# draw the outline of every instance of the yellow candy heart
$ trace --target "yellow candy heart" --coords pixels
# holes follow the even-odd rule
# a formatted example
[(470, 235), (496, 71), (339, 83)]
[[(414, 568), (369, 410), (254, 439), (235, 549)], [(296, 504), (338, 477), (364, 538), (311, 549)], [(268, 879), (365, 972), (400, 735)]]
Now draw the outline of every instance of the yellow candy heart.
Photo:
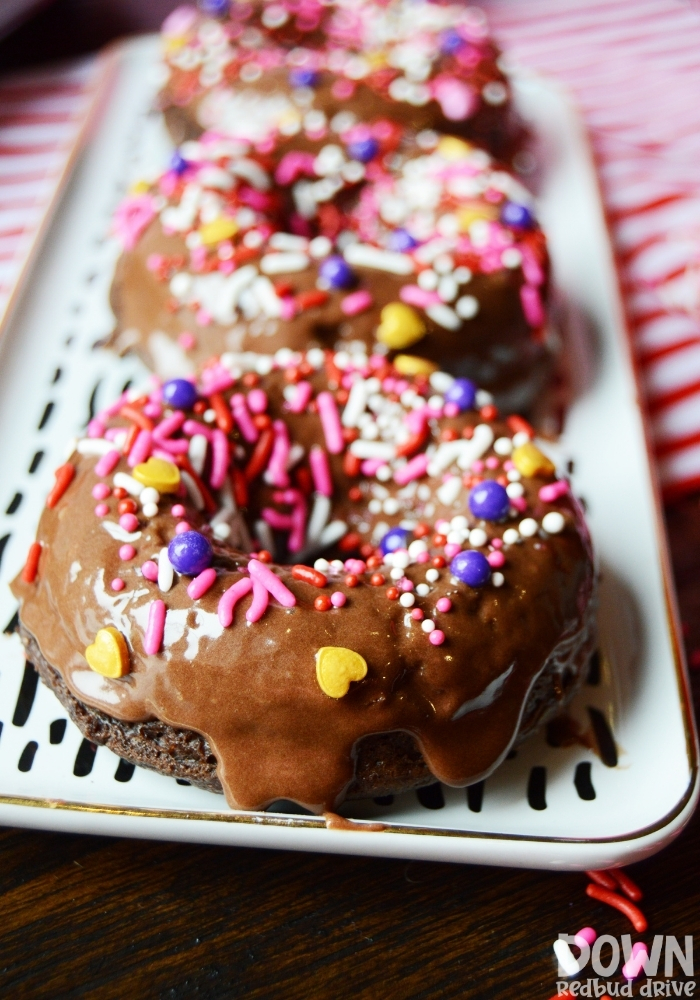
[(457, 210), (456, 214), (458, 221), (460, 232), (467, 232), (473, 223), (483, 221), (494, 221), (498, 216), (498, 209), (494, 206), (486, 204), (476, 204), (469, 206), (465, 206)]
[(527, 477), (532, 477), (537, 475), (546, 476), (554, 475), (555, 467), (549, 458), (545, 455), (531, 442), (527, 442), (514, 450), (512, 454), (512, 460), (518, 472)]
[(438, 365), (423, 358), (416, 356), (401, 354), (393, 358), (393, 364), (397, 372), (400, 374), (412, 376), (420, 374), (425, 374), (429, 375), (438, 370)]
[(466, 158), (471, 151), (472, 147), (467, 143), (457, 137), (445, 136), (439, 142), (437, 148), (437, 152), (445, 159), (449, 161), (455, 161)]
[(316, 655), (316, 674), (318, 683), (322, 691), (331, 698), (338, 699), (346, 695), (352, 681), (360, 681), (366, 676), (368, 668), (365, 660), (361, 655), (348, 648), (327, 646), (319, 649)]
[(180, 471), (175, 464), (163, 459), (151, 457), (145, 462), (134, 467), (132, 474), (135, 479), (146, 487), (153, 487), (160, 493), (172, 493), (178, 490), (180, 482)]
[(94, 643), (86, 648), (85, 657), (91, 669), (96, 672), (109, 678), (118, 678), (130, 673), (130, 659), (128, 647), (123, 635), (117, 628), (109, 626), (99, 630), (96, 635)]
[(390, 303), (382, 309), (377, 335), (378, 340), (393, 349), (404, 349), (419, 341), (424, 335), (426, 331), (425, 325), (416, 311), (411, 307), (402, 303)]
[(236, 234), (239, 228), (236, 222), (232, 219), (221, 216), (215, 220), (200, 227), (198, 232), (202, 242), (205, 246), (211, 246), (228, 239)]

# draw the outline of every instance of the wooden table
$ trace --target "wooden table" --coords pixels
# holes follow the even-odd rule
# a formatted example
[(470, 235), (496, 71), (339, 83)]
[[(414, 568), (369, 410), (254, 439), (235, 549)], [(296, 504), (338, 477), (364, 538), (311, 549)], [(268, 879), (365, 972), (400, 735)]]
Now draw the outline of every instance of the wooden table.
[[(556, 968), (551, 945), (560, 932), (573, 933), (587, 924), (617, 937), (632, 930), (625, 917), (585, 896), (585, 875), (182, 845), (5, 830), (0, 832), (0, 997), (98, 1000), (144, 998), (215, 1000), (233, 998), (423, 1000), (438, 998), (546, 1000), (556, 992)], [(643, 905), (652, 934), (694, 935), (700, 943), (700, 813), (674, 845), (631, 871), (646, 893)], [(669, 510), (668, 520), (689, 650), (700, 649), (700, 501), (696, 497)], [(700, 671), (694, 671), (696, 707), (700, 704)]]

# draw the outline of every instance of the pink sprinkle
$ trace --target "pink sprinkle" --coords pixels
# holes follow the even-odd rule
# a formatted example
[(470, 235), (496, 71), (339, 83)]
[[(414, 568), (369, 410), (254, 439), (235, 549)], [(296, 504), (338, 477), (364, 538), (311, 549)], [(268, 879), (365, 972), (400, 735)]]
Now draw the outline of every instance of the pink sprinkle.
[(212, 586), (216, 580), (217, 575), (215, 569), (210, 567), (206, 569), (193, 579), (187, 586), (187, 593), (192, 600), (197, 600), (203, 596)]
[(101, 456), (95, 466), (95, 474), (99, 476), (106, 476), (110, 474), (119, 462), (120, 454), (118, 450), (112, 450)]
[(181, 504), (175, 504), (171, 509), (171, 514), (175, 517), (182, 517), (186, 514), (185, 507)]
[(440, 645), (444, 643), (445, 637), (444, 632), (438, 629), (434, 629), (428, 636), (430, 643), (434, 645)]
[(309, 461), (315, 490), (322, 495), (331, 498), (333, 493), (333, 485), (327, 455), (324, 449), (316, 445), (310, 449), (309, 456)]
[(494, 456), (489, 456), (485, 461), (486, 468), (492, 470), (498, 468), (499, 464), (499, 459)]
[(286, 424), (281, 420), (275, 420), (272, 425), (274, 433), (274, 442), (267, 469), (264, 476), (265, 481), (271, 485), (278, 487), (285, 488), (289, 485), (289, 477), (287, 471), (287, 463), (289, 455), (290, 445), (288, 432)]
[(165, 439), (156, 441), (158, 447), (154, 447), (152, 454), (155, 457), (165, 457), (167, 460), (172, 461), (171, 455), (186, 454), (189, 446), (186, 440), (180, 438), (173, 440)]
[(382, 466), (386, 465), (386, 461), (383, 459), (366, 459), (361, 464), (361, 471), (364, 476), (372, 477)]
[(287, 405), (287, 409), (292, 413), (302, 413), (306, 408), (312, 395), (312, 385), (307, 381), (301, 381), (297, 384), (294, 397)]
[(207, 309), (200, 308), (195, 315), (195, 321), (197, 325), (202, 327), (210, 325), (213, 320), (212, 314)]
[(436, 304), (440, 304), (442, 300), (437, 292), (423, 289), (416, 285), (404, 285), (400, 290), (399, 297), (404, 303), (424, 309)]
[(209, 480), (212, 488), (218, 490), (223, 486), (226, 479), (229, 463), (229, 446), (226, 434), (218, 428), (213, 431), (212, 438), (212, 465)]
[(359, 290), (348, 295), (343, 298), (340, 303), (341, 311), (346, 315), (351, 316), (356, 315), (370, 308), (373, 303), (373, 298), (369, 291), (365, 290)]
[(644, 963), (649, 959), (647, 945), (643, 942), (637, 942), (633, 945), (630, 957), (621, 970), (623, 977), (628, 980), (632, 980), (637, 978), (641, 974)]
[(433, 88), (433, 95), (439, 103), (445, 117), (451, 121), (465, 121), (475, 110), (478, 103), (478, 97), (473, 89), (458, 79), (445, 74), (434, 81)]
[(267, 394), (261, 389), (257, 388), (253, 388), (247, 395), (247, 405), (251, 413), (256, 414), (261, 414), (266, 411), (268, 404)]
[(104, 483), (97, 483), (92, 490), (92, 495), (95, 500), (104, 500), (110, 495), (111, 491), (109, 486)]
[(430, 559), (430, 554), (426, 551), (422, 552), (419, 552), (416, 558), (416, 562), (420, 564), (427, 563)]
[(413, 620), (417, 621), (421, 621), (424, 617), (423, 611), (419, 608), (413, 608), (410, 613)]
[(138, 435), (128, 457), (128, 465), (133, 468), (137, 465), (143, 463), (151, 454), (153, 443), (152, 432), (145, 430), (141, 430)]
[(259, 434), (258, 430), (253, 422), (248, 409), (245, 398), (241, 393), (235, 393), (230, 400), (230, 406), (235, 420), (246, 442), (250, 443), (254, 443), (258, 440)]
[(117, 578), (113, 579), (111, 583), (111, 588), (115, 591), (120, 592), (125, 588), (125, 584), (123, 580), (117, 577)]
[(565, 480), (560, 480), (553, 483), (541, 487), (538, 493), (539, 499), (546, 503), (550, 503), (555, 501), (569, 492), (569, 483)]
[(591, 946), (597, 938), (597, 933), (591, 926), (587, 926), (576, 932), (575, 938), (575, 942), (579, 948), (581, 945), (576, 939), (579, 938), (588, 945)]
[(291, 531), (293, 524), (291, 515), (282, 513), (272, 508), (265, 507), (261, 511), (261, 517), (273, 530), (284, 531)]
[(162, 600), (157, 599), (152, 602), (149, 609), (149, 613), (148, 622), (144, 638), (143, 645), (144, 650), (147, 655), (154, 655), (159, 652), (163, 639), (164, 630), (166, 615), (166, 607)]
[(347, 599), (345, 594), (341, 592), (337, 591), (332, 594), (330, 599), (332, 604), (335, 608), (341, 608), (345, 606)]
[(133, 532), (137, 530), (139, 526), (138, 518), (132, 513), (125, 513), (119, 517), (119, 524), (121, 528), (128, 532)]
[(523, 312), (529, 325), (534, 328), (538, 328), (543, 325), (545, 318), (544, 311), (539, 291), (535, 286), (525, 284), (520, 287), (520, 296)]
[(243, 577), (226, 590), (220, 599), (218, 606), (218, 617), (221, 624), (224, 628), (230, 626), (233, 620), (233, 614), (236, 603), (244, 596), (253, 589), (253, 584), (249, 577)]
[(505, 563), (505, 556), (502, 551), (496, 550), (497, 551), (490, 552), (487, 557), (487, 561), (492, 568), (501, 568)]
[(483, 472), (485, 466), (483, 460), (478, 459), (473, 461), (470, 468), (472, 472), (478, 474)]
[(175, 534), (182, 534), (191, 530), (191, 526), (188, 522), (183, 520), (179, 522), (175, 527)]
[(163, 445), (165, 439), (169, 437), (183, 425), (185, 420), (185, 414), (181, 411), (176, 411), (164, 419), (153, 429), (153, 438)]
[(453, 402), (449, 402), (445, 404), (443, 412), (446, 417), (451, 418), (456, 417), (459, 413), (459, 406)]
[(426, 473), (429, 460), (427, 454), (422, 453), (417, 455), (394, 473), (394, 479), (397, 484), (401, 486), (421, 477)]
[(103, 437), (105, 429), (105, 426), (103, 422), (97, 419), (93, 419), (88, 423), (87, 434), (88, 438), (95, 439)]
[(124, 392), (117, 400), (98, 413), (96, 419), (105, 421), (104, 420), (115, 415), (128, 400), (128, 393)]
[(403, 577), (398, 583), (399, 589), (403, 592), (410, 592), (414, 590), (414, 585), (412, 581), (407, 577)]
[(461, 545), (458, 543), (447, 543), (444, 548), (445, 556), (446, 559), (451, 559), (458, 554), (461, 550)]
[(353, 96), (356, 85), (353, 81), (343, 78), (339, 78), (332, 84), (332, 95), (338, 100), (347, 100)]
[(257, 622), (262, 616), (267, 608), (269, 601), (269, 593), (265, 586), (257, 580), (253, 578), (252, 582), (253, 594), (253, 600), (250, 607), (246, 613), (246, 620), (252, 623)]
[(109, 508), (107, 504), (103, 503), (96, 504), (94, 511), (97, 517), (105, 517), (109, 512)]
[(446, 597), (443, 597), (438, 600), (436, 605), (437, 611), (444, 613), (449, 612), (452, 607), (452, 603), (450, 599)]
[(251, 578), (260, 583), (285, 607), (294, 607), (296, 604), (296, 599), (294, 595), (274, 573), (264, 564), (257, 559), (251, 559), (248, 564), (248, 568)]
[(152, 582), (156, 582), (158, 578), (158, 566), (154, 561), (148, 560), (141, 567), (144, 578)]
[(351, 574), (360, 575), (366, 571), (366, 563), (362, 560), (361, 560), (351, 558), (345, 561), (344, 566), (345, 571)]
[(450, 522), (444, 519), (441, 519), (436, 522), (435, 527), (436, 532), (445, 536), (449, 533), (450, 529)]
[(185, 331), (180, 334), (178, 338), (178, 343), (183, 349), (187, 351), (191, 350), (195, 347), (197, 342), (195, 336), (190, 332)]
[(122, 561), (128, 561), (134, 558), (136, 554), (135, 548), (130, 544), (123, 544), (119, 549), (119, 556)]
[(327, 449), (332, 454), (340, 454), (345, 446), (339, 414), (334, 396), (329, 391), (324, 391), (318, 394), (317, 401), (318, 411), (324, 434)]
[(162, 413), (162, 408), (160, 404), (156, 402), (149, 402), (142, 408), (145, 415), (152, 419), (159, 419)]
[(510, 498), (510, 504), (517, 510), (521, 512), (527, 510), (527, 502), (525, 497), (518, 497)]

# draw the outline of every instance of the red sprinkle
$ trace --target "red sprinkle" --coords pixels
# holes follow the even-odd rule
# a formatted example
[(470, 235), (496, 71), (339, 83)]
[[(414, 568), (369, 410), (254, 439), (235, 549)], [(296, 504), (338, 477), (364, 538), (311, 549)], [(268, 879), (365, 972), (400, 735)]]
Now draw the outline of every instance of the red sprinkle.
[(639, 902), (643, 897), (643, 892), (623, 869), (611, 869), (609, 872), (617, 882), (621, 890), (627, 897), (635, 902)]
[(586, 871), (586, 875), (595, 883), (602, 887), (612, 891), (616, 891), (618, 886), (616, 881), (610, 872), (602, 870), (600, 871)]
[(37, 573), (39, 560), (42, 550), (42, 546), (40, 542), (33, 542), (29, 549), (27, 558), (21, 574), (22, 580), (27, 583), (34, 583)]
[(230, 434), (233, 428), (233, 416), (223, 397), (220, 393), (214, 393), (208, 398), (215, 415), (217, 427), (226, 434)]
[(329, 610), (332, 606), (331, 600), (328, 596), (324, 595), (320, 595), (314, 599), (314, 608), (318, 611), (324, 612)]
[(121, 499), (118, 504), (118, 511), (119, 515), (128, 513), (135, 514), (137, 510), (137, 505), (133, 499)]
[(533, 428), (525, 419), (518, 415), (511, 415), (506, 418), (506, 423), (511, 431), (514, 433), (525, 432), (531, 437), (535, 438), (535, 432)]
[(386, 592), (386, 597), (392, 601), (397, 600), (399, 596), (399, 592), (397, 588), (392, 586), (392, 587), (388, 588)]
[(498, 410), (496, 406), (492, 404), (487, 404), (480, 409), (480, 415), (483, 419), (487, 421), (491, 421), (495, 420), (498, 416)]
[(440, 556), (435, 556), (432, 560), (432, 566), (435, 568), (442, 568), (446, 565), (446, 561), (444, 557)]
[(124, 498), (128, 495), (126, 490), (122, 487), (116, 487), (112, 490), (112, 494), (116, 499), (120, 500)]
[(325, 587), (327, 584), (327, 578), (323, 573), (303, 564), (297, 564), (292, 567), (292, 577), (297, 580), (308, 583), (316, 587)]
[(126, 436), (122, 450), (122, 454), (126, 456), (130, 453), (133, 446), (142, 428), (140, 428), (138, 424), (134, 423), (128, 430)]
[(371, 555), (367, 560), (367, 569), (372, 570), (377, 568), (382, 565), (383, 561), (382, 557), (375, 555)]
[(351, 487), (348, 493), (348, 498), (354, 502), (358, 502), (362, 500), (363, 496), (361, 489), (358, 487)]
[(266, 467), (270, 457), (274, 443), (275, 436), (271, 426), (262, 431), (244, 473), (246, 481), (249, 483), (257, 479)]
[(360, 475), (362, 460), (358, 457), (349, 451), (346, 451), (343, 460), (343, 470), (346, 475), (350, 477), (355, 477)]
[(300, 293), (295, 296), (295, 304), (299, 310), (303, 310), (323, 305), (329, 300), (329, 293), (323, 290), (310, 290), (305, 292)]
[(434, 546), (439, 547), (443, 547), (446, 543), (447, 539), (444, 535), (436, 533), (433, 537), (432, 542)]
[[(48, 495), (46, 502), (47, 508), (54, 508), (61, 498), (74, 478), (75, 472), (75, 467), (70, 463), (66, 463), (55, 470), (55, 483)], [(137, 434), (139, 429), (136, 428)]]
[(383, 574), (379, 573), (376, 573), (371, 576), (370, 580), (371, 586), (382, 586), (385, 582), (385, 578)]
[(357, 575), (353, 574), (348, 574), (344, 580), (346, 587), (353, 588), (357, 586), (359, 582)]
[(642, 933), (647, 930), (648, 924), (644, 915), (634, 903), (613, 892), (594, 883), (590, 883), (586, 888), (587, 895), (616, 909), (625, 915), (630, 921), (638, 933)]
[(354, 551), (360, 546), (361, 538), (356, 532), (349, 532), (339, 541), (338, 546), (342, 552), (347, 553)]
[(415, 538), (419, 539), (423, 538), (429, 534), (431, 530), (427, 524), (420, 523), (415, 526), (413, 533)]
[(270, 563), (272, 560), (272, 556), (270, 552), (266, 549), (262, 549), (256, 554), (259, 561), (263, 563)]
[(234, 466), (231, 472), (231, 482), (234, 499), (238, 508), (245, 508), (248, 503), (248, 492), (246, 479), (242, 471)]
[(133, 405), (127, 404), (119, 410), (120, 416), (130, 420), (140, 428), (145, 430), (152, 431), (154, 427), (153, 421), (140, 410)]

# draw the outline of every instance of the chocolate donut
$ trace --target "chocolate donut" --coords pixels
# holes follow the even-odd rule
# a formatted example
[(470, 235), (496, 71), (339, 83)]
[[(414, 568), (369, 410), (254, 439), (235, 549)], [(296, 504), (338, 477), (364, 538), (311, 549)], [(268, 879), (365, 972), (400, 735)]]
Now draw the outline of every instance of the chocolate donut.
[(522, 418), (499, 419), (495, 406), (468, 381), (439, 372), (407, 378), (380, 356), (311, 352), (223, 358), (204, 370), (199, 381), (154, 379), (146, 393), (128, 393), (95, 419), (57, 475), (25, 567), (13, 584), (26, 650), (85, 734), (137, 762), (224, 792), (231, 806), (255, 810), (285, 797), (316, 811), (335, 809), (346, 795), (387, 794), (438, 779), (458, 787), (484, 778), (502, 761), (513, 744), (563, 705), (581, 682), (594, 639), (594, 575), (589, 540), (579, 507)]
[(307, 150), (289, 149), (282, 143), (266, 156), (255, 152), (248, 144), (211, 135), (184, 145), (157, 184), (130, 194), (115, 215), (115, 227), (124, 247), (112, 287), (112, 306), (118, 322), (110, 344), (118, 351), (136, 350), (161, 377), (192, 374), (204, 360), (227, 351), (273, 353), (284, 346), (297, 351), (316, 346), (337, 350), (359, 342), (369, 350), (385, 350), (408, 372), (423, 358), (459, 377), (469, 377), (494, 393), (504, 410), (526, 410), (549, 377), (554, 351), (546, 320), (548, 262), (545, 238), (535, 219), (530, 196), (513, 176), (496, 165), (488, 154), (459, 140), (427, 131), (414, 136), (388, 121), (363, 126), (347, 111), (331, 121), (331, 135), (321, 141), (306, 133)]
[(512, 109), (508, 80), (498, 66), (498, 51), (490, 38), (483, 12), (479, 8), (421, 0), (394, 0), (390, 3), (267, 2), (206, 4), (204, 14), (191, 7), (179, 7), (164, 23), (162, 32), (164, 59), (169, 76), (158, 101), (175, 143), (198, 137), (204, 129), (235, 136), (251, 129), (261, 140), (281, 123), (289, 135), (300, 128), (303, 116), (312, 114), (322, 128), (336, 113), (349, 107), (363, 122), (386, 116), (417, 131), (429, 128), (483, 144), (501, 159), (515, 147), (520, 130)]

